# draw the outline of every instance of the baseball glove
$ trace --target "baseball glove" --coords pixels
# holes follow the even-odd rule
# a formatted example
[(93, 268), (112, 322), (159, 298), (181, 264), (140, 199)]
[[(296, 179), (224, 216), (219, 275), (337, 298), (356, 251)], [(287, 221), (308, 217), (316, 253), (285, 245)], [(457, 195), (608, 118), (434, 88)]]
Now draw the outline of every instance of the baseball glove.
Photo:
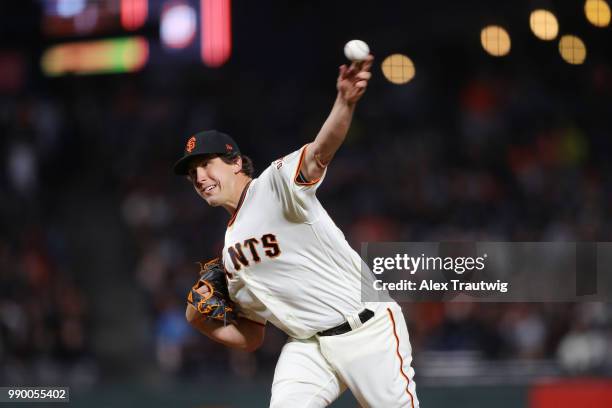
[[(187, 296), (187, 302), (195, 308), (203, 318), (221, 321), (225, 324), (236, 320), (235, 306), (229, 297), (225, 275), (225, 269), (219, 257), (205, 263), (199, 262), (200, 268), (200, 278), (192, 287)], [(197, 291), (205, 285), (209, 290), (203, 295)]]

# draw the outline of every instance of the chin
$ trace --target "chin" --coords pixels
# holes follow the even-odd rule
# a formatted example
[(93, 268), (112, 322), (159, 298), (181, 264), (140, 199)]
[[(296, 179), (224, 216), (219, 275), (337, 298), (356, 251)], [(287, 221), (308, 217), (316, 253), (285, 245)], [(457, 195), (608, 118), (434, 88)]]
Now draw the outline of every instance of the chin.
[(205, 199), (209, 206), (214, 207), (220, 206), (222, 204), (219, 201), (214, 198), (210, 197), (212, 198)]

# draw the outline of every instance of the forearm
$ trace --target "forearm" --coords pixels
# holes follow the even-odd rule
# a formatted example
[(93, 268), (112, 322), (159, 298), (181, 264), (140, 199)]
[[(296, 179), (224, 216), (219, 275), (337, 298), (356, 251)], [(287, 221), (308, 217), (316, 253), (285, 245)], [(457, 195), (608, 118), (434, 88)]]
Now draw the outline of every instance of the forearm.
[(356, 104), (347, 102), (338, 94), (331, 111), (328, 117), (314, 140), (312, 152), (321, 164), (326, 165), (330, 162), (336, 152), (344, 141), (349, 130)]
[(350, 103), (346, 101), (338, 94), (331, 111), (315, 139), (309, 146), (306, 152), (306, 159), (303, 164), (301, 170), (306, 178), (310, 180), (316, 179), (322, 176), (324, 170), (344, 141), (349, 130), (355, 108), (355, 103)]
[(373, 58), (370, 54), (366, 60), (359, 62), (353, 62), (350, 67), (343, 65), (339, 67), (339, 74), (336, 84), (337, 96), (331, 111), (318, 134), (308, 148), (300, 170), (305, 178), (311, 181), (319, 179), (323, 174), (327, 166), (345, 139), (351, 123), (356, 104), (365, 92), (368, 81), (371, 77), (370, 70)]
[(261, 345), (264, 335), (264, 326), (243, 318), (238, 318), (238, 322), (225, 325), (221, 322), (204, 318), (193, 308), (187, 305), (186, 317), (188, 321), (193, 327), (211, 339), (228, 347), (250, 352), (255, 350)]

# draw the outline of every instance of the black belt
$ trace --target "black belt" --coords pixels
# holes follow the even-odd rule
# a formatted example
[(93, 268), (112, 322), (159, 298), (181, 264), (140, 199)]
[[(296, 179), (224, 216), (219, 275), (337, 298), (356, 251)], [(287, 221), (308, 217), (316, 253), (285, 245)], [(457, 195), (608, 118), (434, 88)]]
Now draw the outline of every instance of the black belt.
[[(346, 321), (338, 326), (316, 333), (320, 336), (329, 336), (340, 335), (348, 332), (352, 330), (350, 324)], [(368, 309), (364, 309), (363, 311), (358, 314), (359, 318), (362, 323), (366, 323), (369, 320), (374, 316), (374, 312)]]

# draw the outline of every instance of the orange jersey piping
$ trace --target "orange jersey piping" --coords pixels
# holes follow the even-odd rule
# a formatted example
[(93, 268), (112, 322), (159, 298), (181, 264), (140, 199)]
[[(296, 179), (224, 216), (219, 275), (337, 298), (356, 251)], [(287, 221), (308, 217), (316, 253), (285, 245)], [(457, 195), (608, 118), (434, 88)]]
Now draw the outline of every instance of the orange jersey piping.
[(251, 179), (246, 185), (243, 190), (235, 211), (228, 223), (227, 227), (231, 227), (233, 224), (242, 205), (245, 198), (250, 185), (252, 181)]
[(298, 181), (298, 179), (303, 161), (305, 156), (306, 150), (309, 145), (310, 144), (308, 144), (303, 147), (295, 174), (294, 178), (294, 182), (298, 185), (303, 186), (310, 186), (315, 184), (319, 182), (321, 178), (321, 177), (311, 181), (303, 182)]

